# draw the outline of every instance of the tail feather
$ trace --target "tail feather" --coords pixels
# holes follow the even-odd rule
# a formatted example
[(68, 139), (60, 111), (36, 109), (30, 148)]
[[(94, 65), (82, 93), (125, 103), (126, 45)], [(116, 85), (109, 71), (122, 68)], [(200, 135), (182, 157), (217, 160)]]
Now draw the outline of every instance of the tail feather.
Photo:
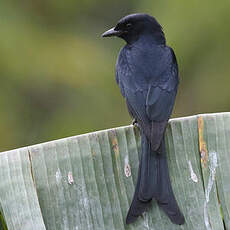
[(142, 135), (142, 153), (139, 167), (138, 178), (133, 200), (127, 215), (126, 222), (128, 224), (134, 222), (150, 205), (152, 199), (156, 200), (158, 204), (162, 209), (168, 216), (173, 223), (180, 225), (184, 223), (184, 216), (180, 211), (175, 198), (173, 192), (170, 181), (168, 168), (165, 150), (164, 140), (162, 141), (161, 146), (161, 153), (151, 151), (151, 145), (145, 135)]
[(147, 139), (146, 136), (142, 135), (142, 147), (141, 162), (139, 167), (141, 167), (140, 174), (140, 187), (138, 191), (138, 196), (139, 200), (144, 201), (148, 201), (150, 200), (157, 195), (158, 175), (158, 162), (156, 159), (156, 155), (154, 154), (149, 154), (152, 152), (150, 143)]
[(158, 187), (159, 189), (158, 197), (156, 197), (157, 203), (168, 216), (172, 222), (179, 225), (184, 224), (185, 220), (183, 214), (181, 213), (174, 195), (171, 185), (168, 168), (166, 156), (164, 151), (163, 155), (159, 154), (157, 156), (159, 159), (159, 167), (160, 175)]
[(138, 177), (138, 178), (134, 195), (131, 205), (128, 212), (126, 220), (126, 224), (129, 224), (134, 222), (140, 215), (147, 210), (150, 205), (151, 201), (152, 200), (147, 201), (143, 201), (138, 198), (139, 190), (140, 186), (141, 162), (140, 163)]

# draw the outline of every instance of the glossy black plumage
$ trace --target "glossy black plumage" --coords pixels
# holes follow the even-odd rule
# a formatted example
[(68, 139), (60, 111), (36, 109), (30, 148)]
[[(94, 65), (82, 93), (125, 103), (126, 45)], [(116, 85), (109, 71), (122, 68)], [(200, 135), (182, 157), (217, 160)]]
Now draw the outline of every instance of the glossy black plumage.
[(131, 223), (147, 209), (152, 199), (156, 200), (158, 204), (165, 212), (174, 224), (184, 224), (184, 218), (179, 209), (172, 190), (168, 170), (164, 140), (164, 134), (166, 126), (174, 105), (178, 84), (178, 68), (176, 58), (172, 49), (166, 45), (164, 34), (160, 25), (154, 18), (146, 14), (133, 14), (122, 18), (115, 27), (102, 35), (105, 36), (117, 36), (125, 40), (127, 43), (120, 52), (116, 66), (116, 81), (120, 88), (122, 94), (126, 101), (129, 113), (138, 122), (141, 132), (142, 151), (139, 168), (138, 179), (133, 200), (126, 219), (127, 224)]

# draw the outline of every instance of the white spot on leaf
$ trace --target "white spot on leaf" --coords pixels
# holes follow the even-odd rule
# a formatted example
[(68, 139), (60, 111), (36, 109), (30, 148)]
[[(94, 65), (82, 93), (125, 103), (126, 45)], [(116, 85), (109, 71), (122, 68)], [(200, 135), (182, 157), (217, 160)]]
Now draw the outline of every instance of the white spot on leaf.
[(148, 215), (145, 211), (145, 213), (143, 213), (144, 221), (144, 229), (150, 230), (149, 223)]
[(69, 172), (68, 175), (68, 182), (69, 184), (73, 184), (74, 182), (73, 175), (72, 177), (72, 172)]
[(61, 182), (61, 179), (62, 177), (60, 169), (59, 168), (56, 172), (56, 182), (59, 183)]
[(217, 164), (217, 153), (215, 152), (211, 152), (209, 153), (210, 167), (209, 165), (210, 174), (208, 182), (207, 189), (205, 191), (205, 195), (204, 212), (204, 217), (205, 225), (207, 230), (212, 230), (211, 226), (209, 222), (208, 212), (207, 208), (210, 196), (210, 193), (212, 189), (215, 179), (216, 170)]
[(126, 177), (130, 177), (131, 175), (131, 168), (129, 164), (128, 154), (125, 158), (125, 161), (124, 172), (126, 176)]
[(190, 171), (190, 174), (192, 181), (197, 183), (198, 181), (197, 175), (194, 173), (190, 159), (188, 162)]

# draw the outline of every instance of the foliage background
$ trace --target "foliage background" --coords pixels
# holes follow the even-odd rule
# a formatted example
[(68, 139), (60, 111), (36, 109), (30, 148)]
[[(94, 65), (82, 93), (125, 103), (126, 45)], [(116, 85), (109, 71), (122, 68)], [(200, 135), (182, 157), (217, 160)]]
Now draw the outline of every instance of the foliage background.
[(181, 82), (173, 117), (210, 112), (230, 111), (230, 77), (229, 59), (230, 47), (229, 37), (230, 33), (230, 0), (224, 0), (217, 2), (213, 0), (172, 1), (166, 0), (160, 1), (112, 0), (36, 0), (6, 1), (2, 0), (0, 4), (0, 26), (1, 30), (0, 43), (0, 72), (1, 76), (0, 93), (0, 151), (97, 130), (129, 124), (131, 120), (127, 112), (125, 104), (115, 83), (114, 68), (117, 55), (124, 42), (118, 39), (101, 39), (100, 34), (115, 24), (118, 19), (127, 14), (137, 12), (145, 12), (155, 16), (162, 25), (166, 34), (168, 44), (174, 48), (179, 62)]

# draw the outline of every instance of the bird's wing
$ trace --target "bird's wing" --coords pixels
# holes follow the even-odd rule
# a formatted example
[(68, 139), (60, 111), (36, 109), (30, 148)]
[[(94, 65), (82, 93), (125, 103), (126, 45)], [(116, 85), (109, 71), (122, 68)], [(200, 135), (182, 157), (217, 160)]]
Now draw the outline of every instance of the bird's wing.
[(172, 49), (170, 47), (171, 56), (170, 58), (171, 60), (164, 70), (161, 74), (163, 77), (161, 81), (150, 83), (149, 86), (146, 101), (146, 111), (150, 120), (157, 121), (161, 121), (169, 119), (170, 116), (173, 108), (177, 91), (177, 87), (179, 82), (178, 75), (178, 67), (175, 55)]
[[(145, 66), (145, 68), (138, 64), (129, 63), (127, 56), (121, 52), (116, 68), (116, 78), (122, 94), (126, 100), (128, 109), (130, 113), (138, 122), (143, 129), (149, 139), (151, 140), (153, 149), (158, 149), (162, 140), (167, 123), (172, 111), (177, 91), (178, 79), (178, 71), (177, 62), (173, 50), (169, 48), (170, 54), (163, 61), (163, 65), (159, 69), (157, 77), (150, 75), (153, 74), (157, 74), (157, 71), (152, 69)], [(144, 65), (151, 64), (151, 59), (147, 58)]]

